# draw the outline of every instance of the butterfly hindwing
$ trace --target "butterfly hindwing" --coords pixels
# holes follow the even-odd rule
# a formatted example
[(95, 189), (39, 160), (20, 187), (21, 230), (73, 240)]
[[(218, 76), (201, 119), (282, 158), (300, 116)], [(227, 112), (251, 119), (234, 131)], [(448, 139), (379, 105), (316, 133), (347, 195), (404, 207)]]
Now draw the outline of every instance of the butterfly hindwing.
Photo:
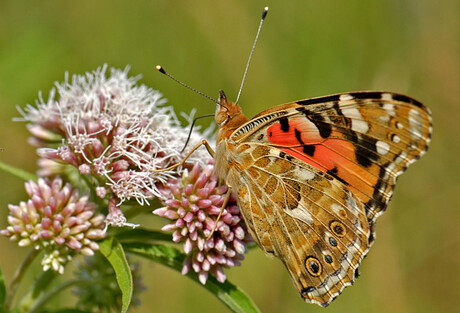
[(239, 150), (240, 162), (246, 164), (245, 168), (237, 173), (231, 170), (228, 177), (230, 184), (235, 179), (239, 180), (236, 191), (243, 216), (254, 238), (265, 252), (273, 254), (281, 259), (287, 268), (299, 292), (304, 299), (325, 306), (341, 292), (344, 287), (353, 284), (360, 262), (367, 252), (369, 232), (367, 220), (359, 201), (339, 180), (293, 157), (277, 148), (250, 143), (242, 145)]

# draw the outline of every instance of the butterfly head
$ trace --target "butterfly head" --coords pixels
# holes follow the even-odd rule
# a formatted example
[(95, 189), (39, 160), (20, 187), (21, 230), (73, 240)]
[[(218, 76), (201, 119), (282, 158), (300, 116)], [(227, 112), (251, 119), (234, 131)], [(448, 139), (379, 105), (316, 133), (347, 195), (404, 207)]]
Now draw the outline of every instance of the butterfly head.
[(216, 109), (215, 120), (218, 125), (221, 126), (228, 124), (232, 124), (232, 122), (236, 122), (241, 123), (242, 117), (246, 123), (247, 119), (243, 114), (241, 108), (235, 103), (229, 101), (224, 92), (221, 89), (219, 92), (219, 97), (217, 103), (218, 104)]
[(241, 109), (236, 103), (228, 101), (228, 99), (225, 94), (221, 89), (219, 92), (219, 97), (217, 102), (217, 106), (215, 116), (215, 120), (219, 127), (218, 138), (227, 137), (236, 129), (248, 121), (248, 118), (243, 114)]

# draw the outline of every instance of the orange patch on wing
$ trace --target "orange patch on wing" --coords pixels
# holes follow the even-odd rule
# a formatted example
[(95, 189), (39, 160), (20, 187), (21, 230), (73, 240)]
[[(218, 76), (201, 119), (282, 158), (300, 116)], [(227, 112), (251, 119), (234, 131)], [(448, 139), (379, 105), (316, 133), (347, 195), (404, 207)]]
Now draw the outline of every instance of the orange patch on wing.
[[(365, 169), (358, 164), (355, 153), (356, 149), (353, 143), (345, 139), (344, 134), (334, 131), (330, 135), (327, 139), (322, 138), (316, 125), (303, 117), (296, 117), (281, 123), (275, 123), (267, 129), (267, 137), (270, 142), (288, 154), (324, 172), (335, 171), (335, 175), (347, 183), (352, 191), (364, 202), (372, 198), (374, 187), (378, 180), (378, 175), (381, 168), (376, 164), (372, 164), (369, 168)], [(304, 148), (305, 145), (309, 145), (314, 146), (314, 152), (309, 154), (305, 153)]]

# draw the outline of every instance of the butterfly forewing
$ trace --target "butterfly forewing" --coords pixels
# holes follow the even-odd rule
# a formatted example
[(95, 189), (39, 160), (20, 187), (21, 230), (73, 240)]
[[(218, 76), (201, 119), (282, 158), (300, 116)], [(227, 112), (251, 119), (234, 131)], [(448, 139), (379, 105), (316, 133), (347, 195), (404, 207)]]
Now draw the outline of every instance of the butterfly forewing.
[(287, 268), (296, 286), (305, 300), (326, 306), (346, 286), (352, 284), (359, 265), (374, 238), (374, 223), (379, 214), (384, 211), (391, 197), (397, 176), (426, 151), (431, 136), (431, 120), (429, 112), (423, 105), (411, 98), (399, 94), (384, 92), (358, 92), (310, 99), (285, 104), (266, 110), (247, 122), (237, 105), (225, 102), (223, 110), (228, 118), (219, 129), (216, 153), (216, 167), (237, 195), (241, 211), (253, 236), (263, 250), (280, 258)]
[[(236, 143), (255, 141), (278, 147), (287, 153), (341, 180), (364, 204), (368, 220), (372, 223), (386, 207), (391, 197), (397, 176), (426, 151), (430, 139), (431, 127), (431, 119), (428, 109), (414, 99), (399, 94), (384, 92), (361, 92), (358, 93), (341, 94), (299, 101), (278, 106), (261, 113), (240, 129), (251, 129), (247, 132), (236, 131), (232, 137)], [(256, 124), (255, 128), (250, 124)]]

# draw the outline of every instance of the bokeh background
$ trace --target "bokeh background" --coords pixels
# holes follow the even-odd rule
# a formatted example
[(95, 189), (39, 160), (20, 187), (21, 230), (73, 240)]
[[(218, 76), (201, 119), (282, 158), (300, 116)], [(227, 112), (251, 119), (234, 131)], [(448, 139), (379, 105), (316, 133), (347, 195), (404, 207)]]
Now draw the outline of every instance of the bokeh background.
[[(460, 103), (460, 2), (451, 0), (337, 0), (321, 1), (301, 0), (279, 1), (212, 0), (92, 1), (10, 1), (0, 0), (0, 160), (35, 172), (36, 152), (25, 142), (28, 136), (24, 123), (12, 122), (12, 118), (19, 116), (15, 106), (34, 102), (41, 89), (46, 99), (54, 81), (63, 81), (65, 72), (80, 73), (93, 70), (105, 63), (120, 69), (130, 65), (132, 75), (143, 74), (141, 82), (161, 91), (178, 112), (197, 108), (199, 114), (214, 113), (214, 104), (165, 78), (154, 70), (155, 64), (162, 64), (169, 72), (212, 97), (217, 97), (218, 89), (224, 89), (231, 100), (235, 99), (263, 6), (271, 7), (259, 41), (240, 102), (246, 114), (251, 116), (276, 104), (339, 92), (375, 89), (405, 93), (426, 104), (432, 111), (434, 122), (433, 140), (429, 152), (400, 178), (388, 212), (379, 219), (376, 242), (361, 268), (361, 277), (327, 308), (327, 312), (459, 312), (460, 238), (458, 230), (460, 217)], [(258, 248), (250, 251), (241, 267), (227, 271), (229, 279), (247, 292), (263, 312), (325, 312), (322, 308), (302, 302), (279, 260), (266, 258)], [(160, 265), (143, 261), (144, 284), (149, 288), (141, 295), (142, 305), (131, 312), (226, 312), (226, 308), (210, 294), (187, 278)], [(0, 171), (0, 228), (6, 227), (7, 203), (17, 203), (25, 198), (23, 182)], [(9, 282), (16, 267), (28, 250), (0, 238), (0, 264)], [(69, 304), (68, 293), (64, 293), (60, 305)]]

